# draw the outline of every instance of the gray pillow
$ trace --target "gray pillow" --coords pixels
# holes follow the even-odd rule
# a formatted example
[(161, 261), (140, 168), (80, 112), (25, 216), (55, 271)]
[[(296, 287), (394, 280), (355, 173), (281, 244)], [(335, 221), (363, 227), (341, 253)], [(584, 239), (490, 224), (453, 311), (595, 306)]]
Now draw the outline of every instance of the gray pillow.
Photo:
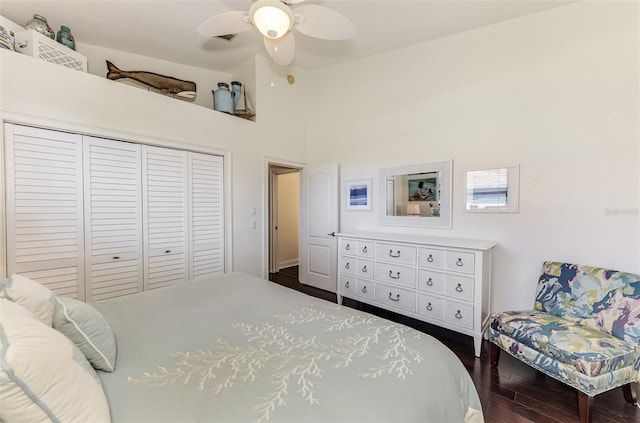
[(110, 326), (106, 320), (93, 306), (74, 299), (56, 296), (53, 317), (53, 327), (69, 338), (82, 352), (94, 368), (110, 372), (115, 371), (115, 366), (117, 351), (115, 338)]

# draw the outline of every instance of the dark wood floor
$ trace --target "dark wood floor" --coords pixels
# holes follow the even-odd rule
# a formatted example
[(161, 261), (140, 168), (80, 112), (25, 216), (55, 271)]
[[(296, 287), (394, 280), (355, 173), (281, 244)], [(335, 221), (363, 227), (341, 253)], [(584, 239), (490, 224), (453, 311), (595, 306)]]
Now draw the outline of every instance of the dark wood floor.
[[(498, 369), (491, 368), (489, 361), (490, 344), (485, 340), (482, 349), (482, 358), (474, 357), (472, 338), (403, 316), (350, 300), (345, 298), (344, 305), (362, 310), (405, 324), (435, 337), (445, 344), (457, 355), (469, 372), (475, 384), (482, 403), (486, 423), (559, 423), (578, 422), (577, 395), (575, 390), (559, 382), (536, 371), (505, 353), (501, 354)], [(615, 422), (640, 423), (640, 409), (625, 402), (621, 387), (597, 396), (594, 402), (593, 423), (611, 423)], [(298, 267), (291, 267), (269, 276), (271, 281), (329, 301), (336, 302), (336, 295), (331, 293), (298, 283)]]

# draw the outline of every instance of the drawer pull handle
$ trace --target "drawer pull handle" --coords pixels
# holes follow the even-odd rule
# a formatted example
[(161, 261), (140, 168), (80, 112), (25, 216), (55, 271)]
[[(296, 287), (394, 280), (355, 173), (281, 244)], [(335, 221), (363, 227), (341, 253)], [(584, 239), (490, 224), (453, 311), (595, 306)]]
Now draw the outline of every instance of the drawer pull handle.
[(349, 282), (348, 280), (345, 284), (345, 288), (349, 288)]
[(166, 254), (171, 253), (171, 250), (166, 250), (165, 252)]
[(362, 250), (363, 253), (367, 253), (368, 249), (367, 250), (367, 246), (364, 246)]
[(459, 310), (458, 309), (455, 315), (456, 318), (458, 319), (462, 319), (461, 311)]
[(432, 255), (433, 254), (429, 254), (429, 255), (426, 260), (428, 261), (426, 262), (430, 262), (430, 263), (434, 261), (434, 259)]
[(344, 267), (346, 268), (344, 269), (349, 269), (350, 267), (350, 266), (349, 262), (347, 262)]
[(392, 294), (393, 293), (389, 292), (389, 300), (396, 301), (396, 302), (400, 301), (400, 294), (397, 294), (395, 300), (392, 296)]
[(367, 292), (367, 288), (365, 285), (362, 289), (362, 292), (365, 293)]
[(458, 283), (457, 287), (455, 289), (457, 292), (462, 293), (463, 291), (463, 289), (460, 283)]
[(348, 244), (345, 246), (345, 250), (348, 251), (350, 250), (350, 244)]
[(432, 304), (431, 305), (430, 301), (426, 307), (426, 310), (431, 311), (433, 310)]
[(433, 282), (432, 278), (429, 278), (426, 283), (427, 286), (433, 286)]
[(464, 266), (464, 264), (462, 258), (458, 258), (458, 260), (456, 262), (456, 266), (460, 267)]
[(392, 250), (389, 251), (389, 256), (395, 258), (399, 258), (401, 253), (400, 249), (399, 251), (398, 249), (397, 254), (394, 255)]
[(114, 260), (118, 260), (121, 258), (118, 256), (114, 256), (113, 258)]
[(389, 277), (393, 279), (399, 279), (400, 277), (400, 272), (396, 272), (396, 276), (393, 276), (393, 274), (391, 270), (389, 272)]
[(362, 271), (364, 273), (368, 272), (367, 271), (367, 266), (365, 266), (367, 265), (363, 266)]

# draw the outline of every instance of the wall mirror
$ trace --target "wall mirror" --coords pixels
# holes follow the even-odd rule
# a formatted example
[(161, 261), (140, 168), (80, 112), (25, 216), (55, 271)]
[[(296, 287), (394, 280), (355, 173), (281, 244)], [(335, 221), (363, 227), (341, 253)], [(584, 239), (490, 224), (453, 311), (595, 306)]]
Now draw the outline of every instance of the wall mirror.
[(465, 208), (465, 212), (517, 213), (519, 208), (519, 165), (501, 167), (486, 169), (470, 170), (466, 172)]
[(451, 190), (452, 160), (408, 166), (380, 169), (379, 174), (379, 220), (381, 224), (392, 225), (451, 228)]

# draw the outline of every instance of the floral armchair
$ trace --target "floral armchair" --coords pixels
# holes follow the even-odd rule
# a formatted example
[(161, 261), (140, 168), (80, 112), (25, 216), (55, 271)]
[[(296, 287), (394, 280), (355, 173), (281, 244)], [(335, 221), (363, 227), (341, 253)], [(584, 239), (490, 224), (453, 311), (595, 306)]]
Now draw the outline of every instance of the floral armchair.
[(639, 381), (640, 363), (640, 276), (601, 268), (557, 262), (544, 262), (539, 280), (534, 310), (498, 312), (491, 315), (487, 338), (492, 342), (491, 363), (497, 367), (501, 349), (534, 368), (577, 389), (580, 423), (591, 422), (593, 400), (596, 395), (614, 388), (622, 387), (626, 401), (633, 404), (635, 400), (630, 383)]

